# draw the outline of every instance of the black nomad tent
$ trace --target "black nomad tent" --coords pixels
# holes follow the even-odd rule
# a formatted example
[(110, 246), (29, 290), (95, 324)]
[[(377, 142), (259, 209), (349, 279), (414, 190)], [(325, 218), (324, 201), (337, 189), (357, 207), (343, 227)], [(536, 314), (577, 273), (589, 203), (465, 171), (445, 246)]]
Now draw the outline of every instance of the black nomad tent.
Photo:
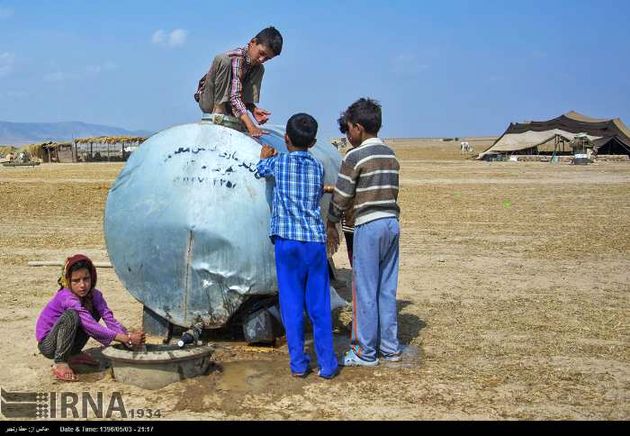
[(507, 129), (492, 146), (478, 156), (478, 159), (488, 158), (493, 155), (502, 154), (536, 154), (567, 153), (571, 151), (570, 143), (578, 133), (584, 134), (593, 143), (593, 153), (597, 155), (630, 155), (630, 130), (619, 118), (611, 119), (595, 119), (572, 111), (547, 121), (535, 121), (520, 123), (511, 123)]

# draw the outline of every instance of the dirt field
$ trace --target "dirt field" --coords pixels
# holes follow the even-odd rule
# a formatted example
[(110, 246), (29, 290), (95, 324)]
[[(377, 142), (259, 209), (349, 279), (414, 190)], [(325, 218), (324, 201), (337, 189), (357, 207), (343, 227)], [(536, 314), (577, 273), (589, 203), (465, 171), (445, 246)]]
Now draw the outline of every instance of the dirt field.
[[(401, 163), (402, 236), (399, 293), (399, 337), (411, 350), (403, 364), (344, 370), (334, 381), (324, 381), (313, 375), (303, 380), (289, 377), (287, 348), (250, 347), (237, 342), (218, 342), (216, 372), (152, 391), (114, 382), (108, 370), (80, 375), (82, 381), (71, 385), (52, 381), (49, 361), (38, 354), (33, 332), (36, 316), (55, 290), (58, 267), (27, 267), (28, 260), (62, 260), (69, 254), (82, 251), (97, 261), (108, 261), (101, 224), (108, 188), (123, 164), (43, 164), (34, 168), (0, 168), (0, 352), (3, 361), (0, 386), (9, 391), (58, 392), (121, 392), (126, 408), (160, 409), (162, 419), (469, 420), (541, 420), (546, 419), (629, 420), (630, 412), (630, 164), (609, 162), (583, 166), (544, 163), (478, 162), (460, 155), (457, 142), (393, 141)], [(112, 269), (99, 269), (99, 284), (116, 316), (128, 327), (141, 327), (141, 306), (125, 291)], [(343, 249), (334, 256), (342, 278), (348, 278), (348, 263)], [(339, 353), (347, 341), (346, 334), (336, 336)], [(477, 152), (485, 141), (472, 142)], [(98, 344), (91, 341), (87, 348), (96, 349)]]

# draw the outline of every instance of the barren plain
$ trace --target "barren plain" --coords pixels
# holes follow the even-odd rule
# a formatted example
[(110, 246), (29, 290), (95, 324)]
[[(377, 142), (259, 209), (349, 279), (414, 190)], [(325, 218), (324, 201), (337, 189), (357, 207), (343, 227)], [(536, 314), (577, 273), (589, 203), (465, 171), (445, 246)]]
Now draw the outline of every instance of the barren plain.
[[(52, 380), (49, 361), (38, 354), (33, 331), (37, 316), (55, 290), (60, 267), (28, 267), (29, 260), (59, 260), (81, 251), (96, 261), (108, 261), (103, 232), (103, 215), (108, 189), (122, 167), (121, 163), (43, 164), (34, 168), (0, 168), (0, 353), (2, 360), (0, 386), (7, 391), (121, 393), (127, 408), (160, 410), (161, 419), (215, 420), (630, 420), (630, 165), (626, 162), (605, 162), (582, 166), (533, 162), (480, 162), (460, 154), (458, 142), (391, 140), (401, 162), (401, 258), (399, 288), (399, 337), (415, 354), (401, 365), (380, 365), (374, 368), (345, 369), (330, 382), (313, 375), (303, 380), (290, 377), (286, 347), (253, 347), (237, 341), (217, 341), (216, 367), (210, 374), (151, 391), (116, 382), (108, 369), (79, 374), (81, 381), (69, 385)], [(141, 305), (127, 292), (111, 269), (99, 269), (98, 283), (116, 316), (128, 327), (141, 327)], [(334, 255), (341, 279), (350, 277), (344, 248)], [(348, 335), (342, 331), (336, 337), (340, 354)], [(98, 343), (90, 341), (86, 349), (98, 353)], [(489, 143), (473, 142), (476, 152)]]

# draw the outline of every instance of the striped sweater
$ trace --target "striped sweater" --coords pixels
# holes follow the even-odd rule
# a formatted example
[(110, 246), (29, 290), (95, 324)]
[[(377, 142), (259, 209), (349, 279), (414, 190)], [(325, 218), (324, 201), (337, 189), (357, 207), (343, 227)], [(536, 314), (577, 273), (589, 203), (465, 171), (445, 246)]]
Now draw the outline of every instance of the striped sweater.
[(400, 210), (397, 201), (399, 186), (399, 163), (393, 150), (378, 138), (371, 138), (366, 140), (358, 147), (349, 151), (343, 159), (332, 199), (330, 203), (328, 219), (332, 222), (339, 222), (343, 211), (352, 206), (355, 216), (355, 225), (361, 225), (380, 218), (393, 217), (398, 218)]

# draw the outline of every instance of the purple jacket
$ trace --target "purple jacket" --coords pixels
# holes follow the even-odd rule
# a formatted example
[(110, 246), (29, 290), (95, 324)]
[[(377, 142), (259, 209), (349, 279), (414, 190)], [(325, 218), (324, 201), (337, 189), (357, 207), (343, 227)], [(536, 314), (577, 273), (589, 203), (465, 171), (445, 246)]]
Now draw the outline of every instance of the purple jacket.
[[(127, 330), (115, 319), (113, 313), (109, 308), (101, 292), (96, 289), (92, 289), (92, 298), (95, 315), (94, 317), (81, 303), (80, 298), (67, 288), (63, 288), (57, 292), (41, 312), (37, 321), (35, 335), (38, 342), (41, 342), (52, 329), (56, 322), (66, 310), (71, 309), (77, 311), (80, 319), (80, 326), (85, 332), (89, 336), (106, 346), (110, 344), (117, 334), (127, 334)], [(105, 321), (106, 327), (98, 323), (101, 318)]]

